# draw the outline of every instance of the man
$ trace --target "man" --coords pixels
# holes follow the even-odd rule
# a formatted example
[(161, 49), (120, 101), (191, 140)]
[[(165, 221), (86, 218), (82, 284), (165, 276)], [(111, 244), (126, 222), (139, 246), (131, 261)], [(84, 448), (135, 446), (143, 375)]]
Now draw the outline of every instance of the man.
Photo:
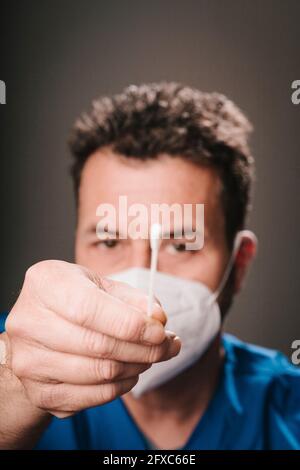
[[(1, 336), (2, 364), (0, 378), (0, 448), (77, 449), (300, 449), (300, 372), (280, 353), (244, 343), (234, 337), (222, 334), (222, 326), (234, 297), (240, 289), (256, 249), (255, 236), (245, 230), (253, 178), (253, 160), (246, 141), (252, 127), (240, 110), (224, 96), (216, 93), (207, 94), (173, 82), (129, 87), (115, 97), (95, 100), (91, 111), (76, 122), (70, 144), (74, 159), (73, 174), (77, 204), (76, 265), (58, 261), (43, 261), (27, 270), (22, 290), (6, 321), (6, 331)], [(202, 249), (186, 250), (186, 240), (173, 237), (163, 240), (158, 257), (158, 268), (163, 284), (175, 286), (192, 301), (193, 294), (187, 293), (192, 285), (196, 296), (216, 297), (214, 303), (204, 302), (197, 314), (203, 316), (205, 325), (211, 325), (213, 316), (222, 316), (211, 330), (190, 331), (197, 352), (180, 370), (173, 367), (186, 345), (178, 336), (179, 331), (169, 332), (164, 328), (169, 312), (159, 297), (154, 304), (151, 316), (147, 316), (147, 297), (141, 290), (106, 277), (118, 273), (128, 273), (129, 268), (149, 268), (151, 253), (149, 239), (136, 239), (118, 234), (118, 226), (114, 238), (105, 239), (97, 233), (97, 207), (104, 202), (118, 209), (118, 200), (125, 195), (129, 204), (140, 203), (150, 210), (151, 204), (205, 204), (205, 237)], [(160, 382), (150, 382), (139, 396), (130, 391), (147, 375), (156, 381), (152, 372), (162, 365), (170, 375), (160, 376)], [(183, 335), (192, 318), (188, 311), (179, 324)], [(122, 221), (126, 214), (120, 213), (117, 219)], [(174, 286), (169, 297), (178, 293)], [(207, 345), (199, 350), (196, 342)]]

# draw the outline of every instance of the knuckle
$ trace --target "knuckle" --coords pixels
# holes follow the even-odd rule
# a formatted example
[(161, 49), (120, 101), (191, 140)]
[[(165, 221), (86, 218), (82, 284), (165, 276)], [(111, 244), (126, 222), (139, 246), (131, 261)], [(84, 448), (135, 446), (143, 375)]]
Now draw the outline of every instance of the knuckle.
[(15, 313), (11, 312), (8, 316), (5, 323), (5, 330), (7, 334), (11, 336), (14, 334), (18, 324), (18, 321)]
[(31, 365), (30, 365), (29, 361), (26, 360), (25, 356), (14, 354), (12, 358), (11, 365), (12, 370), (14, 374), (18, 377), (25, 377), (29, 376), (32, 369)]
[[(78, 311), (76, 320), (78, 324), (84, 327), (88, 328), (92, 325), (93, 325), (95, 321), (98, 314), (98, 313), (91, 301), (89, 297), (89, 296), (86, 297), (80, 300), (80, 308)], [(98, 312), (99, 310), (100, 306), (99, 308), (98, 306)]]
[(40, 287), (49, 284), (49, 278), (55, 279), (59, 274), (60, 278), (64, 272), (63, 265), (66, 265), (67, 263), (62, 261), (56, 260), (44, 260), (36, 263), (31, 266), (26, 270), (25, 274), (24, 283), (24, 287), (27, 287), (27, 290), (33, 288), (33, 292), (37, 290)]
[(52, 262), (47, 260), (48, 261), (40, 261), (32, 265), (26, 270), (25, 275), (25, 282), (33, 282), (37, 279), (39, 279), (42, 274), (49, 265)]
[(85, 329), (83, 335), (84, 335), (83, 342), (86, 349), (89, 355), (96, 356), (100, 356), (103, 358), (110, 358), (114, 351), (115, 346), (116, 342), (114, 338), (105, 335), (100, 333), (95, 333), (93, 330)]
[(131, 390), (138, 381), (138, 376), (135, 377), (130, 379), (126, 379), (122, 381), (116, 382), (102, 386), (101, 393), (101, 398), (103, 402), (107, 402), (111, 401), (117, 397)]
[(142, 315), (135, 312), (131, 312), (133, 313), (129, 316), (125, 315), (123, 320), (119, 323), (118, 328), (120, 337), (126, 340), (135, 340), (140, 338), (143, 332), (144, 326), (144, 321)]
[(112, 384), (107, 384), (102, 387), (102, 391), (101, 392), (102, 396), (102, 400), (105, 402), (108, 402), (114, 399), (118, 394), (118, 387), (117, 383), (110, 383)]
[(42, 263), (42, 261), (31, 266), (26, 270), (25, 275), (25, 282), (31, 282), (32, 279), (35, 279), (36, 275), (37, 277), (37, 272), (40, 268), (40, 263)]
[(146, 358), (147, 362), (152, 363), (157, 361), (158, 357), (158, 348), (156, 346), (152, 346), (150, 347), (149, 347)]
[(83, 332), (83, 336), (82, 341), (84, 349), (87, 351), (88, 355), (99, 355), (101, 352), (101, 348), (102, 336), (101, 334), (97, 334), (93, 331), (89, 329), (84, 329)]
[(120, 389), (120, 384), (116, 383), (112, 383), (110, 387), (110, 399), (113, 398), (115, 398), (117, 396)]
[(87, 350), (88, 355), (100, 355), (102, 347), (102, 334), (97, 334), (92, 330), (88, 329), (84, 329), (83, 332), (83, 340), (82, 340), (84, 348)]
[(108, 314), (107, 309), (107, 305), (106, 298), (99, 295), (101, 291), (95, 284), (89, 287), (89, 292), (85, 291), (84, 295), (79, 295), (79, 309), (77, 306), (76, 322), (82, 326), (89, 328), (97, 323), (99, 318), (103, 318), (105, 320)]
[(107, 381), (110, 381), (116, 379), (120, 376), (122, 372), (122, 368), (121, 364), (115, 361), (109, 360), (102, 360), (104, 361), (100, 361), (100, 374), (103, 379)]
[(19, 314), (18, 310), (14, 309), (14, 311), (10, 313), (6, 320), (5, 326), (5, 330), (9, 336), (14, 337), (26, 337), (29, 332), (27, 323), (28, 323), (26, 316), (26, 315)]
[(163, 344), (161, 345), (153, 346), (149, 347), (149, 349), (147, 357), (147, 362), (151, 363), (155, 363), (161, 361), (164, 357), (166, 352), (166, 348), (165, 344)]
[(107, 335), (103, 335), (102, 339), (102, 343), (101, 348), (102, 349), (101, 354), (102, 358), (107, 359), (108, 359), (114, 356), (115, 354), (117, 342), (115, 338), (106, 336)]
[(60, 386), (55, 384), (54, 385), (50, 385), (42, 386), (38, 387), (38, 388), (34, 394), (34, 400), (36, 405), (40, 408), (47, 410), (54, 409), (58, 410), (62, 407), (66, 400), (66, 395), (62, 393)]

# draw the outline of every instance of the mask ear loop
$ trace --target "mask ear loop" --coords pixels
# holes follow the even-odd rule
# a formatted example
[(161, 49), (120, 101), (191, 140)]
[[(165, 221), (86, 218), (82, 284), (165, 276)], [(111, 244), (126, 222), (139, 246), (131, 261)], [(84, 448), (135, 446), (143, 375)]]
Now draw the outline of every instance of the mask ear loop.
[(239, 249), (243, 236), (250, 233), (252, 234), (253, 233), (247, 230), (241, 230), (236, 234), (232, 251), (230, 258), (218, 288), (217, 289), (211, 296), (209, 300), (209, 304), (215, 302), (224, 288), (230, 274), (230, 273), (235, 261), (236, 255)]

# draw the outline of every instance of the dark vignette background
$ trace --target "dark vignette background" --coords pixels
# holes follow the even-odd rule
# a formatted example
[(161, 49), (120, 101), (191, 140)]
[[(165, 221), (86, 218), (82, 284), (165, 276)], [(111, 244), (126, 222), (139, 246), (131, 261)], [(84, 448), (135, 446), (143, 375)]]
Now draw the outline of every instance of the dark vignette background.
[(68, 174), (69, 158), (65, 142), (70, 127), (74, 119), (96, 95), (116, 93), (127, 84), (161, 80), (177, 80), (207, 91), (217, 90), (226, 94), (242, 107), (256, 126), (251, 146), (257, 162), (257, 181), (254, 210), (249, 224), (259, 237), (259, 255), (249, 275), (246, 289), (236, 302), (227, 323), (227, 329), (246, 340), (282, 350), (290, 356), (292, 340), (300, 338), (299, 297), (299, 188), (300, 106), (291, 104), (291, 81), (300, 78), (300, 36), (299, 32), (300, 2), (296, 0), (225, 0), (144, 1), (138, 0), (82, 1), (14, 1), (1, 1), (0, 22), (0, 78), (7, 84), (7, 104), (0, 107), (1, 195), (1, 245), (0, 310), (9, 309), (18, 293), (26, 268), (38, 260), (49, 258), (72, 260), (74, 220), (73, 194)]

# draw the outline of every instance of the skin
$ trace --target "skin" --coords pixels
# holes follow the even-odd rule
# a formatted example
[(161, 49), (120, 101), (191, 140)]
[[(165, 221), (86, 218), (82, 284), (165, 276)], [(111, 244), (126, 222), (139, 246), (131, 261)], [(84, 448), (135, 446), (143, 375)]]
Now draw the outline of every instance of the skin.
[[(6, 359), (0, 370), (1, 416), (5, 417), (0, 426), (0, 448), (31, 448), (53, 415), (62, 418), (92, 406), (100, 405), (122, 395), (125, 403), (138, 425), (158, 447), (166, 449), (183, 445), (206, 408), (215, 388), (223, 358), (219, 334), (202, 358), (191, 368), (160, 388), (146, 394), (138, 401), (130, 393), (140, 374), (156, 362), (167, 360), (179, 353), (181, 344), (175, 333), (165, 332), (166, 314), (158, 303), (154, 304), (152, 319), (146, 315), (147, 296), (123, 283), (106, 280), (105, 276), (132, 266), (149, 267), (150, 257), (149, 240), (124, 240), (119, 243), (100, 243), (95, 234), (96, 208), (101, 202), (109, 202), (118, 207), (118, 195), (128, 195), (128, 204), (141, 202), (148, 207), (153, 203), (205, 203), (205, 245), (201, 251), (185, 252), (176, 240), (164, 241), (159, 256), (158, 269), (189, 279), (202, 281), (213, 290), (217, 288), (230, 255), (224, 235), (224, 220), (219, 197), (221, 184), (217, 175), (210, 169), (197, 167), (180, 159), (162, 155), (158, 160), (150, 162), (135, 162), (113, 155), (110, 149), (102, 149), (90, 156), (83, 169), (79, 195), (78, 219), (75, 243), (76, 265), (55, 260), (39, 262), (27, 271), (21, 293), (6, 322), (6, 333), (0, 336), (6, 347)], [(255, 249), (253, 241), (244, 239), (237, 257), (235, 293), (239, 290)]]

